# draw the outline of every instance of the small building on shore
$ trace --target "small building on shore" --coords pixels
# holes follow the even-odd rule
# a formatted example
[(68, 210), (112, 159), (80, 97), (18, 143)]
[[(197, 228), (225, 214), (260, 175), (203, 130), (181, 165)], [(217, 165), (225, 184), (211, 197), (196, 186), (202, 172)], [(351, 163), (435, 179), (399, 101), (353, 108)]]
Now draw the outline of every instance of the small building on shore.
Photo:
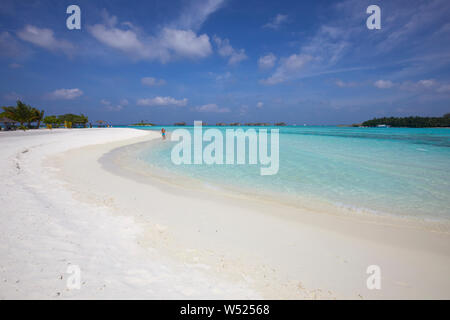
[(15, 129), (18, 122), (14, 120), (10, 119), (6, 117), (0, 117), (0, 124), (3, 124), (4, 126), (4, 130), (6, 131), (13, 130)]

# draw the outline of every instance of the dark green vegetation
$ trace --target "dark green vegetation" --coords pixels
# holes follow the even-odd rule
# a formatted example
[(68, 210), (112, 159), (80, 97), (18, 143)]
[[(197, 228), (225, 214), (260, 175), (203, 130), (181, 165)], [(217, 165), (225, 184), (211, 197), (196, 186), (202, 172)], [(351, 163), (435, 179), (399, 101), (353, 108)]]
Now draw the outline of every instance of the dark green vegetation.
[(73, 127), (86, 127), (86, 126), (88, 122), (88, 117), (84, 116), (83, 114), (79, 115), (71, 114), (64, 114), (66, 115), (54, 116), (48, 116), (43, 119), (44, 123), (48, 125), (52, 125), (52, 127), (55, 127), (64, 126), (64, 123), (71, 123), (72, 128)]
[(145, 122), (142, 120), (141, 122), (133, 124), (130, 125), (132, 126), (154, 126), (155, 124), (147, 122)]
[(362, 126), (375, 127), (381, 125), (386, 125), (394, 127), (410, 127), (414, 128), (435, 127), (450, 127), (450, 112), (441, 117), (405, 117), (399, 118), (395, 117), (383, 118), (374, 118), (376, 119), (366, 121), (361, 124)]
[(48, 125), (55, 127), (63, 126), (68, 123), (72, 126), (85, 127), (88, 122), (88, 118), (82, 114), (80, 115), (68, 114), (57, 116), (48, 116), (44, 118), (44, 110), (39, 110), (18, 100), (15, 106), (2, 107), (3, 111), (0, 115), (0, 118), (12, 120), (20, 124), (20, 129), (28, 129), (39, 128), (42, 122)]
[(16, 106), (2, 107), (3, 111), (0, 116), (20, 123), (20, 128), (22, 129), (33, 128), (32, 123), (36, 123), (36, 127), (40, 127), (40, 123), (43, 119), (44, 115), (44, 110), (39, 111), (39, 110), (28, 105), (19, 100), (18, 99)]

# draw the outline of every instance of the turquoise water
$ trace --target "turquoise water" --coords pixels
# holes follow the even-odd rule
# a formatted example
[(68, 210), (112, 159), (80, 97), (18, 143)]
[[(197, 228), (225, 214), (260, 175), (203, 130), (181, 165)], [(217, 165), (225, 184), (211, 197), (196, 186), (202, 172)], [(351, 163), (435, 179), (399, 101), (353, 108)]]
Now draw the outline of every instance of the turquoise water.
[[(170, 154), (174, 143), (167, 140), (142, 151), (139, 157), (151, 166), (176, 174), (183, 175), (202, 180), (213, 186), (229, 186), (247, 189), (260, 195), (268, 195), (283, 198), (288, 197), (300, 203), (309, 199), (319, 199), (329, 204), (376, 213), (431, 220), (450, 221), (450, 129), (444, 129), (316, 127), (280, 127), (280, 157), (278, 174), (270, 176), (260, 176), (260, 165), (174, 165), (171, 161)], [(175, 129), (167, 126), (168, 133)]]

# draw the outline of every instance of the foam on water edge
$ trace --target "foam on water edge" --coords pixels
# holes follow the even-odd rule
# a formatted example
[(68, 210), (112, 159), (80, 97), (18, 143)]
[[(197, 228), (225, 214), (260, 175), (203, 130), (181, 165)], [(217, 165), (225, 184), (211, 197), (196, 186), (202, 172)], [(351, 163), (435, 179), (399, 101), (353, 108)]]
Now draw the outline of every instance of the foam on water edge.
[[(280, 133), (280, 174), (268, 178), (259, 176), (259, 166), (201, 166), (189, 165), (175, 166), (170, 159), (170, 151), (173, 144), (167, 140), (161, 143), (139, 146), (134, 155), (142, 170), (148, 170), (162, 179), (180, 184), (186, 184), (188, 188), (202, 188), (217, 192), (233, 192), (250, 197), (283, 203), (311, 210), (334, 207), (338, 211), (359, 215), (388, 216), (397, 218), (448, 224), (450, 220), (448, 205), (450, 201), (450, 130), (442, 129), (361, 129), (328, 127), (322, 128), (305, 128), (283, 128)], [(427, 145), (427, 152), (418, 149), (418, 145)]]

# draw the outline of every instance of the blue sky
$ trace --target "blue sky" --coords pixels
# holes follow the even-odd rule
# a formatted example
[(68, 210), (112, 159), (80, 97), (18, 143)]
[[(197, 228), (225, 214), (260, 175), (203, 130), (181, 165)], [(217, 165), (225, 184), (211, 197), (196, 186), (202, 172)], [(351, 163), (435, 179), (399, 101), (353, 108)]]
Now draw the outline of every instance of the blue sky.
[[(208, 122), (284, 121), (290, 124), (349, 124), (380, 116), (439, 116), (450, 111), (450, 2), (446, 0), (372, 1), (357, 0), (335, 1), (178, 0), (118, 1), (19, 1), (1, 0), (0, 8), (0, 105), (13, 105), (18, 97), (33, 106), (47, 110), (45, 114), (84, 113), (93, 121), (101, 119), (117, 124), (126, 124), (143, 120), (163, 124), (184, 121), (202, 120)], [(66, 26), (66, 7), (76, 3), (81, 9), (81, 30), (68, 30)], [(366, 7), (376, 3), (381, 9), (381, 30), (369, 30), (366, 26)]]

